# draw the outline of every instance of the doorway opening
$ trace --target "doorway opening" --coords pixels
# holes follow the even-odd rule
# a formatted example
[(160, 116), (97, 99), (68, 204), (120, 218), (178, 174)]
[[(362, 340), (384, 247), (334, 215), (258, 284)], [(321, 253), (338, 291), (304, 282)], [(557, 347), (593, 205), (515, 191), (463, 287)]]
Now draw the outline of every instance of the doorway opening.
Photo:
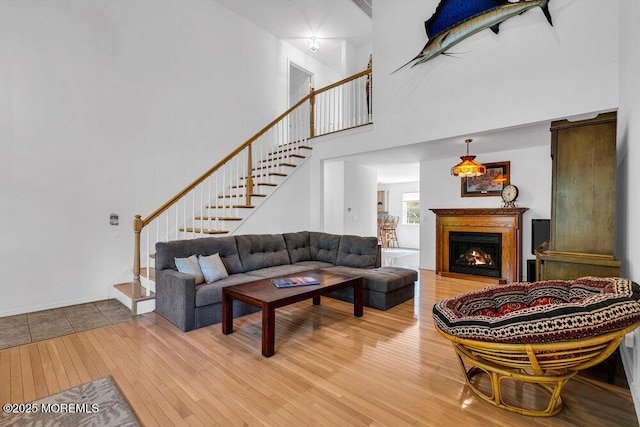
[(309, 94), (310, 90), (313, 86), (313, 73), (310, 72), (290, 61), (289, 64), (289, 107), (292, 106), (305, 96)]

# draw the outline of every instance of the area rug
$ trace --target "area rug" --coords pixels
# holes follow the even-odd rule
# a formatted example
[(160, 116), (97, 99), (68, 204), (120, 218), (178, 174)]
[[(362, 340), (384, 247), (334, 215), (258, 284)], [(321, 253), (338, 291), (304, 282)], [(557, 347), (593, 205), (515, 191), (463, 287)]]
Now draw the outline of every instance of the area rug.
[(3, 410), (0, 416), (0, 426), (38, 427), (63, 426), (140, 426), (138, 419), (111, 376), (107, 376), (101, 379), (86, 383), (36, 401), (24, 404), (8, 404), (3, 402)]

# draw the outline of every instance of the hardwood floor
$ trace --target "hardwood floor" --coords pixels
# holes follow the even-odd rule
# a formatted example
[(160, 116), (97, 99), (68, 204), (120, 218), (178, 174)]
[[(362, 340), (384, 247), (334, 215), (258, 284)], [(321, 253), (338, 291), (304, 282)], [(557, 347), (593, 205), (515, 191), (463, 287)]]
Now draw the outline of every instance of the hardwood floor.
[[(422, 270), (420, 285), (415, 299), (385, 312), (366, 308), (363, 318), (354, 318), (352, 305), (324, 297), (321, 306), (313, 306), (310, 300), (276, 310), (276, 354), (269, 359), (261, 356), (261, 314), (257, 313), (234, 320), (234, 334), (223, 336), (220, 324), (185, 333), (152, 312), (134, 320), (0, 351), (0, 402), (20, 403), (38, 399), (85, 382), (112, 375), (144, 425), (282, 425), (487, 426), (638, 426), (632, 401), (628, 391), (578, 378), (570, 380), (562, 393), (566, 408), (553, 418), (532, 418), (501, 410), (479, 399), (466, 387), (451, 345), (434, 331), (430, 313), (434, 301), (484, 286), (479, 283), (439, 277), (431, 271)], [(537, 400), (536, 390), (516, 390), (517, 399)]]

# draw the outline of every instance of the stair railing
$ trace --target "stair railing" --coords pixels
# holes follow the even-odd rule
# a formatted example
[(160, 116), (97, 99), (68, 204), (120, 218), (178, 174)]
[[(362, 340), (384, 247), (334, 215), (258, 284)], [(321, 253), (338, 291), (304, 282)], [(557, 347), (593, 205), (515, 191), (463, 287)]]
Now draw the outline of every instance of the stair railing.
[(240, 212), (245, 209), (253, 209), (253, 198), (261, 195), (255, 190), (263, 185), (274, 186), (278, 178), (286, 175), (287, 169), (296, 166), (287, 161), (294, 156), (303, 157), (302, 151), (307, 152), (307, 139), (372, 123), (371, 67), (361, 72), (318, 90), (311, 89), (310, 93), (209, 169), (169, 200), (146, 217), (136, 214), (133, 222), (134, 244), (133, 280), (131, 290), (132, 312), (137, 314), (137, 302), (154, 297), (150, 289), (142, 289), (141, 275), (153, 279), (153, 254), (156, 242), (226, 234), (222, 224), (241, 220)]

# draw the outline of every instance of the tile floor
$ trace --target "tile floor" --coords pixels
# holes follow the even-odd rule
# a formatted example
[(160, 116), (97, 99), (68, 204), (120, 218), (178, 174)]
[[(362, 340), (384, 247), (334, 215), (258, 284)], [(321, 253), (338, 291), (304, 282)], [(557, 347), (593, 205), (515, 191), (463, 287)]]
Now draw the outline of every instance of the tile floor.
[(0, 317), (0, 349), (2, 349), (47, 339), (134, 319), (130, 309), (114, 298), (100, 301), (53, 309), (5, 317)]
[(382, 250), (382, 266), (390, 266), (411, 268), (418, 270), (419, 268), (419, 257), (420, 251), (416, 249), (396, 248), (386, 248)]

